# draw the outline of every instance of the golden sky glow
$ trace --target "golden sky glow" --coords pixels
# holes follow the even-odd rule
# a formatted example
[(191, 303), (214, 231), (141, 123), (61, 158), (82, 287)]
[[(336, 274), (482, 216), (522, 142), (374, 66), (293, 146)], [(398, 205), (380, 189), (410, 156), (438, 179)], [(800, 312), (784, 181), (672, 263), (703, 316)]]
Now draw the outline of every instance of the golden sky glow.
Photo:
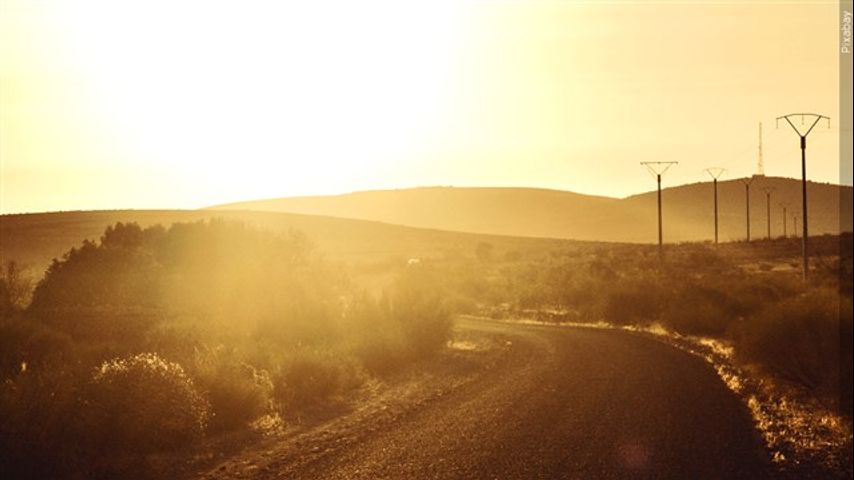
[(810, 179), (838, 183), (838, 7), (835, 2), (760, 3), (436, 2), (304, 2), (124, 2), (46, 2), (0, 0), (0, 212), (120, 208), (193, 208), (236, 200), (428, 185), (545, 187), (621, 197), (654, 187), (638, 161), (675, 160), (681, 163), (668, 174), (669, 185), (704, 180), (702, 169), (715, 165), (729, 168), (728, 178), (755, 173), (758, 121), (764, 121), (766, 174), (799, 177), (798, 137), (784, 125), (775, 131), (773, 117), (795, 111), (815, 111), (833, 117), (832, 129), (818, 128), (809, 143)]

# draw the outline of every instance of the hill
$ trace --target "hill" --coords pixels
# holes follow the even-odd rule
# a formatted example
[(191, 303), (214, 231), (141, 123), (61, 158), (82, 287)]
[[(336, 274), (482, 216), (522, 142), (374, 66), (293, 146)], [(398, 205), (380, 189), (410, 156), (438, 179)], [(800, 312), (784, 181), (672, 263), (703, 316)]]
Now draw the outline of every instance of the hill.
[[(656, 219), (656, 191), (619, 199), (554, 190), (519, 188), (479, 188), (429, 187), (422, 188), (358, 192), (333, 196), (295, 197), (241, 202), (210, 207), (215, 210), (247, 210), (287, 212), (379, 221), (408, 226), (480, 233), (534, 237), (567, 238), (580, 240), (653, 243), (657, 239)], [(713, 238), (713, 193), (710, 181), (663, 189), (665, 240), (671, 242), (709, 240)], [(771, 218), (772, 236), (780, 236), (783, 230), (782, 202), (788, 202), (787, 229), (790, 235), (794, 233), (793, 214), (800, 212), (800, 180), (775, 177), (755, 177), (751, 190), (751, 234), (755, 239), (766, 236), (766, 200), (762, 187), (772, 187)], [(851, 187), (809, 182), (808, 187), (811, 235), (832, 234), (851, 230)], [(745, 239), (745, 192), (740, 179), (719, 182), (720, 240), (725, 241)], [(843, 211), (848, 212), (840, 217), (840, 198), (844, 195)]]
[(372, 264), (404, 261), (409, 258), (441, 258), (472, 254), (480, 243), (489, 243), (495, 250), (494, 254), (502, 254), (510, 251), (536, 248), (544, 251), (572, 244), (565, 240), (518, 238), (463, 233), (406, 227), (368, 221), (272, 212), (157, 210), (116, 210), (4, 215), (0, 216), (0, 261), (14, 260), (30, 267), (33, 273), (41, 274), (53, 258), (58, 258), (85, 239), (98, 240), (106, 227), (119, 222), (135, 222), (144, 227), (156, 224), (167, 226), (179, 222), (191, 222), (217, 218), (239, 221), (267, 230), (278, 231), (296, 230), (304, 233), (320, 252), (328, 258), (366, 267)]

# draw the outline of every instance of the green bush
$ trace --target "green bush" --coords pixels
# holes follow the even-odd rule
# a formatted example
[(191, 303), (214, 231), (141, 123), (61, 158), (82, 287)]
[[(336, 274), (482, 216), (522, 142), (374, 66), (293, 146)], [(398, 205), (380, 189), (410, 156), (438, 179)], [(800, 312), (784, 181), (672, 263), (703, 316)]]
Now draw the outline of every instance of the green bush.
[(209, 406), (196, 389), (194, 383), (179, 364), (166, 361), (154, 353), (145, 353), (126, 358), (105, 362), (97, 369), (86, 391), (84, 407), (87, 425), (91, 428), (96, 444), (110, 450), (137, 454), (186, 447), (202, 436), (207, 426), (209, 417)]

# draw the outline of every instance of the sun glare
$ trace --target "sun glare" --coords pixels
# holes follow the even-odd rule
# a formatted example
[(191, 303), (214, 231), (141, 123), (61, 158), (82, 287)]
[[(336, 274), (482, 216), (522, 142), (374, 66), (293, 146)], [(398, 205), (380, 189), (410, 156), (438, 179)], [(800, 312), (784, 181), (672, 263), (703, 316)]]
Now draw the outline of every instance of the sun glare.
[[(145, 2), (0, 0), (0, 169), (3, 179), (0, 208), (3, 213), (106, 208), (195, 208), (241, 200), (436, 185), (473, 186), (529, 186), (619, 197), (648, 190), (648, 179), (625, 166), (653, 158), (691, 161), (697, 167), (677, 169), (667, 178), (672, 185), (699, 181), (705, 164), (724, 166), (734, 178), (755, 172), (756, 124), (766, 120), (765, 157), (769, 175), (798, 176), (797, 153), (788, 132), (774, 130), (769, 120), (782, 111), (817, 109), (836, 119), (835, 29), (822, 27), (803, 41), (791, 42), (789, 36), (805, 26), (832, 24), (835, 6), (777, 7), (687, 4), (653, 9), (641, 5), (586, 2), (346, 1), (303, 2)], [(838, 181), (837, 142), (815, 141), (810, 174), (815, 181)], [(791, 75), (788, 58), (799, 58), (815, 67), (808, 79)], [(740, 39), (752, 34), (763, 40), (745, 47)], [(835, 130), (823, 129), (814, 135), (835, 135)], [(685, 19), (706, 18), (702, 25)]]
[[(185, 178), (227, 189), (219, 197), (195, 201), (216, 201), (235, 194), (231, 190), (240, 185), (244, 195), (337, 191), (397, 160), (416, 154), (421, 146), (428, 144), (448, 97), (449, 76), (456, 58), (454, 50), (459, 43), (459, 17), (449, 3), (437, 2), (416, 7), (395, 2), (343, 3), (272, 3), (144, 2), (130, 6), (113, 2), (70, 2), (50, 10), (49, 24), (39, 26), (55, 33), (50, 45), (69, 68), (56, 82), (86, 85), (86, 99), (76, 106), (85, 110), (94, 130), (107, 133), (123, 163), (139, 165), (154, 176)], [(102, 161), (104, 167), (119, 160), (107, 152)]]

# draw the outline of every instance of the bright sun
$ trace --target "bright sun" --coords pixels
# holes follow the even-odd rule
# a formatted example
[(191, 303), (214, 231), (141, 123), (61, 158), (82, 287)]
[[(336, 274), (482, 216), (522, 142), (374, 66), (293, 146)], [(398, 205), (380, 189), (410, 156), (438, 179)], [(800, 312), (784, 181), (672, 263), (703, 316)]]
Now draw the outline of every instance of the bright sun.
[(415, 8), (395, 2), (337, 4), (309, 3), (222, 4), (182, 2), (143, 3), (131, 8), (121, 2), (71, 3), (64, 9), (55, 11), (55, 21), (60, 23), (67, 57), (82, 82), (91, 87), (91, 107), (103, 130), (117, 132), (122, 143), (134, 145), (135, 162), (157, 164), (162, 169), (210, 184), (237, 185), (249, 180), (252, 190), (245, 195), (278, 194), (288, 191), (336, 191), (368, 171), (385, 168), (392, 160), (416, 153), (438, 126), (441, 108), (449, 101), (449, 77), (454, 67), (459, 18), (450, 6), (439, 3)]

